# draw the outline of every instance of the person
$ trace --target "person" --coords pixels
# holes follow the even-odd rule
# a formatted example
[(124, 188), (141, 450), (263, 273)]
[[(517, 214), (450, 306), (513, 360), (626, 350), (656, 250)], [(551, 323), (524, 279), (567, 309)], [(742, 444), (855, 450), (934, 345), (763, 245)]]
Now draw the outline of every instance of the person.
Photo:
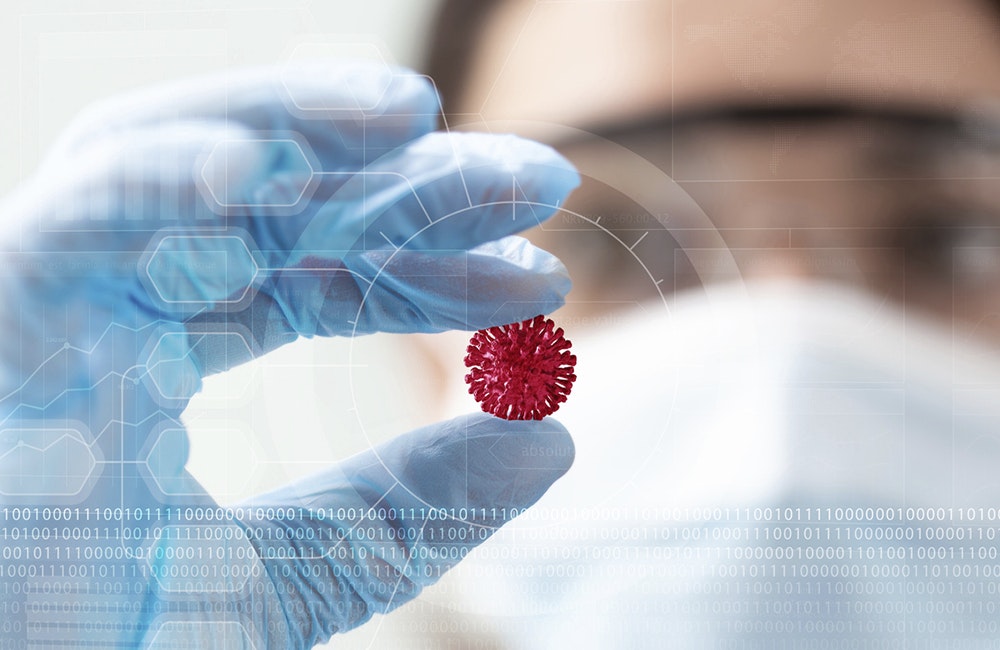
[[(1000, 120), (1000, 6), (981, 0), (844, 0), (562, 2), (450, 0), (442, 4), (425, 68), (442, 93), (448, 129), (526, 134), (555, 146), (581, 171), (582, 182), (556, 215), (527, 236), (563, 259), (575, 284), (554, 320), (565, 326), (578, 358), (575, 391), (556, 415), (575, 434), (575, 467), (522, 518), (499, 533), (373, 637), (387, 647), (574, 648), (772, 648), (997, 647), (996, 555), (998, 438), (1000, 235)], [(468, 403), (457, 376), (448, 404)]]
[[(189, 437), (180, 416), (205, 379), (301, 337), (481, 329), (500, 317), (517, 320), (560, 307), (570, 283), (560, 261), (515, 234), (549, 216), (579, 180), (565, 159), (546, 146), (515, 137), (433, 132), (439, 104), (430, 84), (419, 74), (378, 64), (320, 61), (224, 74), (135, 92), (94, 106), (74, 121), (31, 180), (4, 201), (0, 290), (4, 338), (0, 348), (0, 539), (0, 647), (308, 648), (413, 598), (498, 528), (530, 506), (572, 464), (573, 442), (558, 422), (506, 422), (480, 413), (422, 427), (281, 488), (223, 508), (186, 469)], [(535, 462), (521, 453), (530, 446), (562, 462)], [(518, 202), (493, 200), (518, 186)]]
[[(988, 646), (996, 642), (996, 437), (994, 289), (996, 28), (989, 4), (927, 0), (738, 2), (549, 2), (460, 0), (445, 6), (430, 72), (445, 100), (448, 130), (517, 131), (556, 145), (582, 172), (582, 181), (549, 149), (501, 136), (431, 135), (437, 100), (413, 74), (348, 65), (214, 79), (118, 101), (85, 116), (56, 147), (33, 181), (5, 203), (4, 420), (0, 491), (4, 504), (2, 635), (5, 645), (96, 645), (305, 647), (390, 609), (452, 569), (434, 588), (369, 631), (380, 647), (775, 647)], [(421, 429), (272, 494), (221, 509), (184, 469), (188, 445), (180, 414), (203, 378), (304, 335), (463, 329), (550, 311), (568, 328), (580, 360), (578, 383), (558, 417), (574, 431), (575, 447), (556, 423), (509, 423), (473, 416)], [(564, 258), (575, 288), (556, 259), (510, 234), (543, 220), (531, 237)], [(470, 407), (459, 377), (454, 391), (442, 383), (442, 410)]]

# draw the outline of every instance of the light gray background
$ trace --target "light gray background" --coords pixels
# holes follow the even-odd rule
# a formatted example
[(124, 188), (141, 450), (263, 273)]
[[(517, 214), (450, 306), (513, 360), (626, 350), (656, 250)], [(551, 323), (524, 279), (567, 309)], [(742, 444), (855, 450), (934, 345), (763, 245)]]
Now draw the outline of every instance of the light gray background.
[(302, 44), (333, 43), (346, 40), (377, 43), (387, 57), (407, 66), (416, 64), (435, 0), (91, 0), (7, 0), (0, 4), (0, 86), (3, 90), (0, 113), (0, 194), (5, 194), (33, 171), (48, 145), (83, 106), (114, 93), (154, 82), (238, 66), (279, 63)]

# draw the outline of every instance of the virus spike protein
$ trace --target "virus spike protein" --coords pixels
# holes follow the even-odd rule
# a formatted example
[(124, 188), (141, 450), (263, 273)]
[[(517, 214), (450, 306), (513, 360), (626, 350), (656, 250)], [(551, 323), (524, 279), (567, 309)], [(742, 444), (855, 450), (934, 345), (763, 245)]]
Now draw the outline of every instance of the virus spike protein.
[(481, 405), (484, 411), (507, 420), (539, 420), (557, 410), (562, 402), (566, 401), (576, 377), (574, 370), (576, 356), (569, 352), (572, 343), (564, 338), (562, 328), (554, 329), (554, 321), (540, 315), (522, 322), (493, 327), (476, 332), (471, 339), (464, 362), (471, 371), (464, 377), (470, 392)]

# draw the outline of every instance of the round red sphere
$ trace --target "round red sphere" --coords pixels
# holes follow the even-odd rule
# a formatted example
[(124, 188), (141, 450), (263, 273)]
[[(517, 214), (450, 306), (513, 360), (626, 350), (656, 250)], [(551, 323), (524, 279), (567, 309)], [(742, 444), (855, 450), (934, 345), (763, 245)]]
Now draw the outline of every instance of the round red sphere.
[(556, 411), (569, 394), (575, 379), (576, 356), (569, 352), (571, 344), (552, 320), (540, 315), (521, 322), (480, 330), (474, 334), (467, 349), (465, 365), (472, 370), (464, 377), (470, 391), (484, 411), (508, 420), (539, 420)]

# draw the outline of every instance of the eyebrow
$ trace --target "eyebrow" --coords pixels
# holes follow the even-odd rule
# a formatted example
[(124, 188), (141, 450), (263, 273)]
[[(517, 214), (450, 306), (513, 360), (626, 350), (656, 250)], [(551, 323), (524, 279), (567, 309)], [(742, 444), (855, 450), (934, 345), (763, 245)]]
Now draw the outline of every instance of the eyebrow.
[[(763, 125), (773, 122), (809, 124), (861, 119), (919, 130), (947, 133), (969, 137), (976, 134), (968, 132), (974, 127), (982, 128), (982, 124), (972, 123), (960, 114), (902, 105), (874, 107), (842, 103), (798, 103), (772, 106), (747, 104), (715, 105), (695, 108), (673, 113), (658, 113), (612, 123), (596, 123), (582, 129), (586, 136), (569, 138), (553, 144), (561, 146), (595, 138), (616, 142), (654, 131), (669, 133), (689, 129), (693, 127), (732, 124)], [(994, 140), (1000, 143), (1000, 125), (990, 125)]]

